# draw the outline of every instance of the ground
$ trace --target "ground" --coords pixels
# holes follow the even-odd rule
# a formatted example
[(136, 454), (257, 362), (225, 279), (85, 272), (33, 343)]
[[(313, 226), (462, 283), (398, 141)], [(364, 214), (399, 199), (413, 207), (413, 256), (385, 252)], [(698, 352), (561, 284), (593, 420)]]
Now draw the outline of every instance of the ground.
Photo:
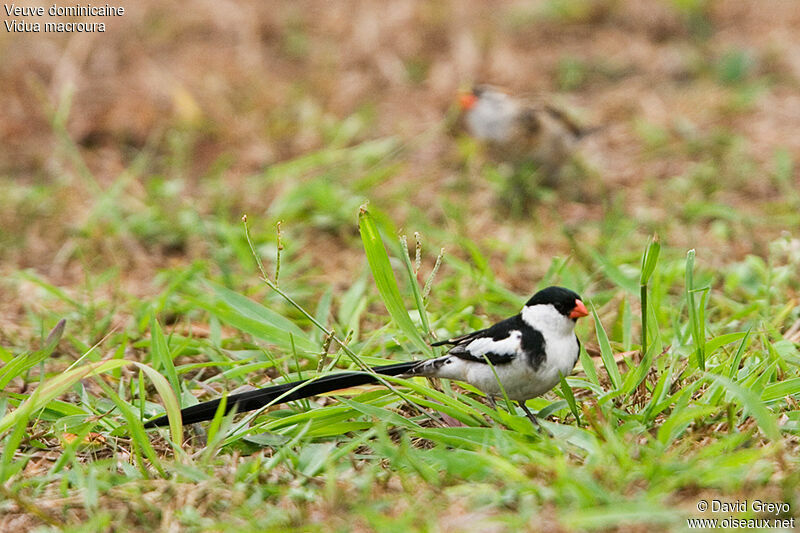
[[(0, 33), (0, 186), (0, 373), (2, 529), (40, 527), (106, 530), (115, 522), (137, 529), (463, 530), (682, 529), (687, 517), (725, 518), (695, 511), (699, 499), (787, 501), (796, 517), (800, 315), (800, 171), (800, 13), (793, 0), (616, 0), (512, 2), (155, 2), (126, 2), (124, 16), (106, 20), (105, 34)], [(184, 457), (162, 434), (133, 435), (119, 403), (149, 417), (164, 403), (151, 380), (129, 365), (58, 384), (58, 375), (107, 360), (135, 361), (156, 369), (181, 388), (181, 403), (322, 368), (327, 361), (353, 364), (334, 342), (328, 358), (321, 357), (325, 333), (261, 280), (240, 219), (245, 213), (255, 252), (278, 287), (370, 363), (420, 355), (374, 282), (358, 223), (379, 227), (405, 306), (425, 340), (484, 326), (513, 312), (537, 288), (553, 282), (574, 288), (598, 311), (576, 330), (588, 352), (567, 387), (529, 404), (549, 411), (554, 441), (535, 435), (519, 414), (484, 412), (479, 396), (445, 383), (405, 391), (416, 407), (377, 387), (348, 393), (349, 405), (326, 397), (263, 414), (264, 427), (242, 432), (224, 425), (220, 442), (187, 429)], [(556, 189), (540, 191), (521, 213), (508, 209), (507, 171), (458, 128), (456, 95), (476, 82), (497, 84), (517, 95), (547, 95), (596, 131), (585, 139)], [(247, 306), (232, 295), (244, 295), (295, 323), (300, 349), (245, 324)], [(662, 248), (649, 285), (651, 351), (642, 354), (640, 279), (642, 255), (655, 234)], [(22, 434), (4, 425), (36, 389), (50, 384), (61, 402), (20, 416)], [(422, 318), (411, 289), (414, 277), (424, 286), (443, 247), (442, 264), (431, 283)], [(407, 276), (397, 236), (408, 235), (413, 270), (416, 232), (421, 243), (419, 273)], [(46, 338), (62, 317), (67, 324), (48, 349)], [(90, 444), (64, 441), (65, 434), (96, 435)]]

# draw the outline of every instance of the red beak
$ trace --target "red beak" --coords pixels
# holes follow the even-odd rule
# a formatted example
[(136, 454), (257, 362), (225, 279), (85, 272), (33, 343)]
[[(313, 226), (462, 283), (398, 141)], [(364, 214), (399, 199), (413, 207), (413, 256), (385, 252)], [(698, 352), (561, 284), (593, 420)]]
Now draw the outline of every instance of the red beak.
[(569, 315), (569, 318), (575, 319), (587, 316), (589, 313), (586, 307), (582, 301), (576, 298), (575, 306)]
[(459, 103), (460, 107), (464, 110), (468, 110), (472, 109), (475, 105), (478, 99), (474, 94), (470, 93), (465, 93), (460, 95), (459, 99)]

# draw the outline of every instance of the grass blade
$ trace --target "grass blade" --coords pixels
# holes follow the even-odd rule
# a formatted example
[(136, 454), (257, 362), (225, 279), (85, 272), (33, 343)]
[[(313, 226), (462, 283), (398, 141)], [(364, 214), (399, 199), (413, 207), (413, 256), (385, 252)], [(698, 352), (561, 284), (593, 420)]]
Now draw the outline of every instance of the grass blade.
[(770, 440), (775, 441), (780, 440), (780, 431), (776, 419), (759, 396), (752, 391), (722, 376), (714, 374), (705, 374), (711, 379), (719, 383), (738, 400), (743, 407), (751, 414), (762, 431)]
[(724, 345), (739, 341), (747, 336), (749, 332), (735, 332), (717, 336), (707, 341), (705, 347), (706, 354), (712, 354)]
[[(3, 446), (2, 456), (0, 456), (0, 484), (4, 483), (20, 469), (24, 466), (24, 462), (20, 461), (14, 467), (14, 456), (23, 438), (27, 432), (27, 421), (35, 409), (25, 403), (16, 410), (12, 414), (18, 413), (17, 417), (20, 421), (15, 424), (12, 432), (7, 436)], [(32, 395), (36, 397), (36, 392)]]
[(686, 298), (689, 315), (691, 332), (695, 349), (694, 351), (697, 365), (700, 370), (705, 370), (705, 343), (704, 314), (703, 310), (705, 302), (705, 295), (701, 300), (701, 304), (699, 308), (695, 305), (694, 293), (696, 292), (693, 275), (695, 255), (695, 250), (693, 249), (687, 253), (686, 264)]
[[(142, 363), (136, 362), (131, 362), (144, 372), (149, 377), (161, 398), (164, 403), (165, 413), (168, 417), (170, 431), (172, 442), (178, 446), (183, 442), (183, 429), (180, 416), (180, 404), (174, 391), (164, 377), (151, 367)], [(132, 363), (128, 361), (122, 361), (125, 363)]]
[(81, 380), (132, 364), (143, 370), (153, 382), (156, 389), (164, 402), (166, 412), (170, 419), (170, 429), (174, 441), (178, 443), (182, 442), (182, 429), (179, 415), (180, 409), (177, 398), (166, 379), (150, 366), (133, 361), (116, 359), (104, 361), (94, 362), (60, 374), (42, 384), (15, 410), (7, 414), (0, 419), (0, 435), (16, 424), (24, 424), (30, 414), (45, 407), (57, 397), (66, 392), (76, 383)]
[(637, 367), (633, 368), (626, 373), (625, 380), (623, 384), (622, 391), (623, 395), (627, 396), (637, 388), (647, 376), (648, 373), (651, 367), (656, 347), (655, 345), (651, 345), (646, 352)]
[(622, 382), (622, 379), (618, 369), (608, 337), (600, 321), (594, 306), (592, 306), (592, 313), (594, 321), (597, 339), (600, 347), (602, 360), (615, 390), (619, 389)]
[(180, 383), (168, 345), (167, 340), (154, 313), (151, 319), (151, 359), (155, 370), (162, 369), (176, 394), (180, 394), (181, 389)]
[(580, 363), (581, 367), (586, 375), (588, 380), (595, 385), (600, 385), (593, 359), (588, 355), (582, 342), (580, 352)]
[(66, 321), (65, 319), (61, 319), (49, 334), (45, 342), (45, 346), (39, 350), (32, 353), (23, 353), (14, 358), (0, 369), (0, 390), (3, 390), (9, 382), (29, 369), (35, 366), (49, 357), (54, 351), (64, 332)]
[(739, 370), (739, 366), (750, 337), (752, 328), (750, 328), (742, 339), (733, 358), (730, 363), (728, 370), (728, 378), (735, 381)]
[(648, 243), (642, 258), (642, 265), (640, 277), (641, 322), (642, 326), (642, 346), (641, 350), (643, 354), (648, 352), (647, 326), (648, 306), (648, 286), (649, 280), (655, 270), (660, 252), (660, 241), (656, 233)]
[(364, 247), (373, 277), (385, 306), (394, 321), (420, 351), (428, 356), (432, 356), (432, 350), (423, 339), (410, 317), (401, 297), (398, 285), (391, 267), (390, 261), (376, 224), (364, 206), (359, 214), (359, 227)]
[(212, 302), (199, 298), (193, 300), (198, 306), (202, 307), (223, 321), (258, 338), (274, 344), (286, 350), (291, 350), (293, 342), (300, 350), (312, 352), (318, 351), (318, 346), (308, 338), (304, 331), (295, 323), (274, 311), (244, 296), (222, 286), (211, 282), (206, 282), (213, 290), (219, 300)]
[(649, 241), (642, 259), (642, 266), (640, 278), (640, 285), (647, 285), (656, 268), (661, 249), (660, 240), (656, 233)]
[(406, 237), (402, 235), (401, 240), (402, 249), (403, 253), (401, 254), (408, 278), (419, 314), (423, 329), (426, 334), (430, 334), (430, 328), (425, 307), (423, 296), (418, 283), (417, 277), (414, 272), (414, 267), (411, 262), (408, 252), (408, 247)]
[(613, 282), (620, 287), (633, 294), (635, 294), (637, 289), (637, 284), (635, 278), (631, 278), (620, 269), (615, 263), (611, 261), (605, 256), (595, 250), (591, 250), (591, 254), (593, 258), (599, 265), (601, 271)]
[[(131, 443), (136, 447), (142, 451), (145, 456), (156, 469), (162, 477), (166, 475), (163, 467), (146, 433), (142, 422), (129, 404), (117, 395), (115, 391), (101, 380), (94, 380), (103, 390), (108, 397), (113, 401), (125, 419), (128, 425), (128, 432), (131, 437)], [(142, 469), (143, 474), (147, 474), (146, 469)]]
[(564, 376), (560, 374), (560, 384), (564, 399), (565, 399), (572, 413), (575, 418), (577, 424), (580, 425), (580, 419), (576, 401), (572, 390), (566, 381)]
[(800, 394), (800, 377), (797, 377), (768, 385), (764, 388), (761, 394), (761, 400), (765, 402), (769, 402), (781, 399), (790, 396), (794, 396)]

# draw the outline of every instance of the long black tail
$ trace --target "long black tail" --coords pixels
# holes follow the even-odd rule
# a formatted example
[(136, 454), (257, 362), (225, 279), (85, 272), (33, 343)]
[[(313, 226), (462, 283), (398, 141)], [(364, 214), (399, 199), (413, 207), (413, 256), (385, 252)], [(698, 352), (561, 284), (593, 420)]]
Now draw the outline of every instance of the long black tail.
[[(283, 403), (337, 390), (377, 382), (375, 375), (364, 372), (346, 372), (335, 374), (327, 375), (317, 379), (309, 380), (302, 380), (259, 389), (234, 395), (228, 397), (225, 410), (226, 414), (236, 407), (237, 412), (244, 412), (258, 409), (282, 396), (279, 402)], [(213, 419), (221, 400), (217, 399), (198, 404), (181, 410), (182, 424), (185, 425)], [(400, 375), (411, 371), (420, 362), (414, 361), (381, 366), (371, 368), (375, 373), (390, 376)], [(168, 416), (162, 416), (146, 423), (144, 427), (148, 428), (168, 425)]]

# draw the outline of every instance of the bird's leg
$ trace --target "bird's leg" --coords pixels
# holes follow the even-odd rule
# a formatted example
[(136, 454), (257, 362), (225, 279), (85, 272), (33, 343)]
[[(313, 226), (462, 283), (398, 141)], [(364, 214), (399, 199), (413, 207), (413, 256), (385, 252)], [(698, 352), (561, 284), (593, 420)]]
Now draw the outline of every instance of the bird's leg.
[(540, 424), (535, 416), (527, 407), (524, 401), (518, 401), (518, 403), (528, 417), (536, 427), (539, 432), (544, 432), (550, 435), (550, 432), (543, 428)]
[(497, 410), (497, 404), (493, 396), (489, 395), (486, 396), (486, 397), (492, 409)]
[(518, 401), (519, 406), (522, 408), (526, 415), (537, 428), (541, 431), (541, 426), (534, 414), (527, 408), (526, 404), (522, 401)]

